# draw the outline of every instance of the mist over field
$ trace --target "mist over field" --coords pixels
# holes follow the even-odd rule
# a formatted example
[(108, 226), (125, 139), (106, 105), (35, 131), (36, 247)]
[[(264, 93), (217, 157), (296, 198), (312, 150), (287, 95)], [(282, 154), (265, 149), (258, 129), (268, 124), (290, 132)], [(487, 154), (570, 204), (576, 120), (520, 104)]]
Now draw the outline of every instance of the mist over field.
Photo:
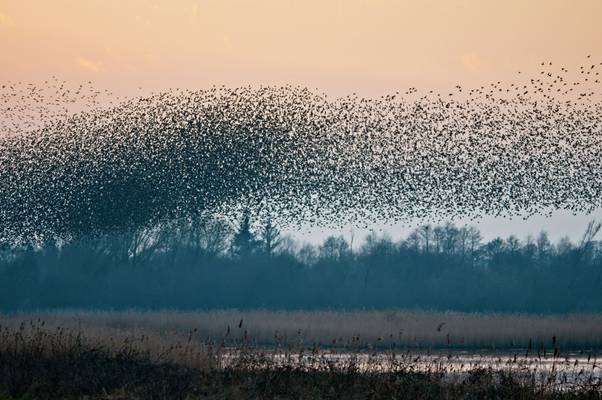
[(452, 224), (421, 226), (400, 242), (375, 234), (353, 244), (341, 236), (330, 236), (321, 245), (299, 244), (284, 235), (270, 222), (253, 227), (249, 216), (245, 215), (237, 227), (216, 219), (181, 225), (170, 224), (153, 229), (87, 238), (36, 249), (4, 250), (0, 267), (0, 304), (3, 311), (74, 308), (79, 309), (223, 309), (320, 310), (390, 309), (449, 310), (473, 312), (565, 313), (570, 312), (598, 312), (602, 310), (600, 291), (602, 280), (602, 246), (596, 239), (600, 224), (591, 222), (578, 243), (566, 239), (553, 244), (544, 233), (521, 240), (515, 236), (484, 241), (476, 228), (457, 227)]

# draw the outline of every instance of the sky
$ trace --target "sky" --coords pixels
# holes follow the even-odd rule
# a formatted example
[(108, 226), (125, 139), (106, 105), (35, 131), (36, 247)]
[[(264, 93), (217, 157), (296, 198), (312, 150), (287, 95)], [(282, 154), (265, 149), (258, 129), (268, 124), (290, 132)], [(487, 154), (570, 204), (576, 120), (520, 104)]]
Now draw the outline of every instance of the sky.
[[(0, 81), (40, 82), (53, 76), (75, 83), (87, 81), (118, 94), (134, 96), (170, 88), (200, 89), (222, 84), (229, 86), (296, 84), (318, 89), (334, 97), (354, 93), (366, 96), (377, 96), (413, 87), (423, 90), (445, 90), (455, 85), (476, 86), (494, 81), (513, 81), (518, 71), (529, 76), (543, 60), (571, 66), (578, 65), (588, 55), (602, 56), (602, 1), (598, 0), (397, 0), (164, 0), (0, 0)], [(560, 214), (548, 219), (537, 218), (524, 222), (490, 219), (476, 223), (486, 232), (535, 234), (543, 225), (556, 239), (566, 234), (578, 238), (590, 216), (575, 217)], [(315, 231), (310, 237), (319, 239), (330, 231)], [(389, 228), (395, 234), (406, 230), (405, 225)]]
[(444, 88), (458, 84), (469, 85), (513, 78), (518, 70), (534, 71), (543, 59), (571, 65), (580, 62), (586, 54), (602, 55), (602, 2), (598, 0), (422, 0), (418, 1), (390, 0), (153, 0), (0, 0), (0, 44), (2, 64), (0, 80), (40, 81), (54, 75), (70, 81), (93, 80), (97, 85), (118, 91), (159, 90), (171, 87), (202, 88), (216, 83), (230, 86), (291, 83), (320, 88), (333, 96), (355, 92), (365, 95), (378, 95), (409, 87)]

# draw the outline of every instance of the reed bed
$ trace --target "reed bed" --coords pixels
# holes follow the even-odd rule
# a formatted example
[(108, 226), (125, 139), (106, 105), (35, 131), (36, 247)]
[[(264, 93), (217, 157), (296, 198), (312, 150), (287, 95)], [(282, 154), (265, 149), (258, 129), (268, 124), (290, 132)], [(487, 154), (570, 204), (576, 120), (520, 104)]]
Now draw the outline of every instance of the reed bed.
[[(561, 355), (557, 347), (548, 355), (527, 353), (523, 356), (479, 356), (448, 352), (375, 351), (364, 346), (356, 336), (350, 344), (338, 349), (321, 349), (317, 343), (310, 348), (301, 344), (297, 347), (277, 342), (270, 348), (257, 348), (247, 332), (241, 341), (232, 337), (232, 327), (217, 341), (200, 338), (196, 329), (186, 335), (158, 333), (149, 334), (147, 330), (114, 327), (94, 328), (79, 320), (76, 327), (60, 327), (56, 320), (48, 324), (42, 319), (32, 319), (18, 323), (15, 315), (0, 328), (0, 399), (53, 399), (57, 398), (100, 399), (215, 399), (233, 398), (291, 399), (364, 398), (386, 399), (395, 398), (422, 399), (508, 398), (527, 399), (602, 399), (602, 378), (596, 356), (582, 354), (573, 360)], [(239, 322), (235, 329), (244, 329), (244, 322)]]
[(555, 346), (565, 350), (579, 351), (583, 350), (602, 349), (602, 314), (541, 315), (403, 311), (398, 310), (337, 312), (333, 311), (268, 311), (264, 310), (246, 311), (233, 310), (185, 312), (171, 311), (68, 311), (0, 314), (0, 324), (14, 327), (24, 320), (43, 320), (47, 325), (75, 329), (85, 328), (87, 333), (101, 338), (105, 331), (111, 335), (131, 332), (142, 333), (159, 341), (166, 337), (182, 337), (194, 330), (196, 337), (214, 341), (219, 340), (228, 332), (230, 338), (240, 339), (251, 337), (255, 346), (272, 346), (277, 343), (296, 344), (303, 343), (310, 346), (316, 343), (323, 347), (335, 347), (348, 346), (354, 339), (363, 345), (386, 349), (392, 347), (418, 349), (438, 348), (469, 349), (549, 349)]

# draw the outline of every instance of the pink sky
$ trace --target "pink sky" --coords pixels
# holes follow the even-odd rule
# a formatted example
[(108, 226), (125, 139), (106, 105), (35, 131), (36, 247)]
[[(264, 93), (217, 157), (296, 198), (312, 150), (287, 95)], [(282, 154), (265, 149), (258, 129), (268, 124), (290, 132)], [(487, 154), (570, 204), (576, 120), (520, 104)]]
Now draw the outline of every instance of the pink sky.
[(159, 90), (171, 87), (194, 89), (224, 83), (231, 86), (293, 83), (320, 89), (336, 95), (354, 92), (367, 95), (378, 95), (413, 86), (423, 89), (444, 89), (455, 84), (472, 85), (514, 78), (518, 70), (534, 71), (542, 60), (548, 60), (569, 66), (578, 65), (587, 54), (602, 55), (602, 0), (563, 1), (559, 0), (437, 0), (404, 1), (382, 0), (174, 0), (170, 1), (114, 0), (0, 0), (0, 80), (40, 81), (53, 75), (71, 82), (92, 80), (97, 86), (131, 94), (140, 86), (147, 90)]
[[(92, 80), (94, 86), (120, 94), (135, 95), (169, 88), (202, 89), (218, 83), (230, 86), (296, 84), (319, 89), (336, 96), (356, 92), (362, 95), (379, 95), (413, 87), (423, 90), (444, 90), (457, 84), (472, 86), (498, 81), (514, 81), (520, 69), (525, 78), (536, 74), (542, 61), (553, 61), (555, 66), (577, 67), (590, 55), (602, 62), (602, 0), (317, 0), (51, 0), (0, 0), (0, 81), (40, 82), (54, 75), (74, 85)], [(535, 233), (542, 227), (549, 230), (555, 239), (565, 234), (578, 238), (590, 216), (570, 217), (563, 214), (547, 220), (537, 217), (526, 222), (490, 219), (479, 223), (486, 235)], [(387, 228), (395, 236), (407, 231), (408, 227), (397, 226)], [(312, 232), (310, 237), (321, 238), (328, 231)]]

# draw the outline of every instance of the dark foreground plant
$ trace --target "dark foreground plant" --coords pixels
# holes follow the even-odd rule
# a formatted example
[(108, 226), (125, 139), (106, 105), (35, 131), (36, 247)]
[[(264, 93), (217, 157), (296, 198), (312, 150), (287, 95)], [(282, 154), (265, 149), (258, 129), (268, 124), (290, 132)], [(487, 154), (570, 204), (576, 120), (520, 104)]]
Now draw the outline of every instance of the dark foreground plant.
[[(524, 370), (499, 370), (483, 367), (473, 368), (459, 375), (450, 367), (436, 362), (426, 368), (421, 367), (409, 357), (381, 359), (376, 355), (365, 360), (352, 353), (337, 359), (327, 356), (316, 349), (305, 352), (269, 351), (250, 348), (246, 343), (241, 343), (235, 348), (207, 344), (207, 357), (212, 359), (202, 368), (193, 368), (177, 362), (175, 358), (146, 351), (134, 340), (114, 342), (110, 345), (94, 343), (78, 332), (44, 328), (43, 323), (33, 323), (28, 326), (24, 324), (18, 329), (0, 329), (0, 399), (172, 399), (366, 399), (441, 399), (602, 399), (602, 387), (597, 379), (581, 380), (579, 384), (559, 385), (557, 380), (538, 381), (532, 373)], [(186, 352), (186, 347), (174, 346), (167, 351)]]

